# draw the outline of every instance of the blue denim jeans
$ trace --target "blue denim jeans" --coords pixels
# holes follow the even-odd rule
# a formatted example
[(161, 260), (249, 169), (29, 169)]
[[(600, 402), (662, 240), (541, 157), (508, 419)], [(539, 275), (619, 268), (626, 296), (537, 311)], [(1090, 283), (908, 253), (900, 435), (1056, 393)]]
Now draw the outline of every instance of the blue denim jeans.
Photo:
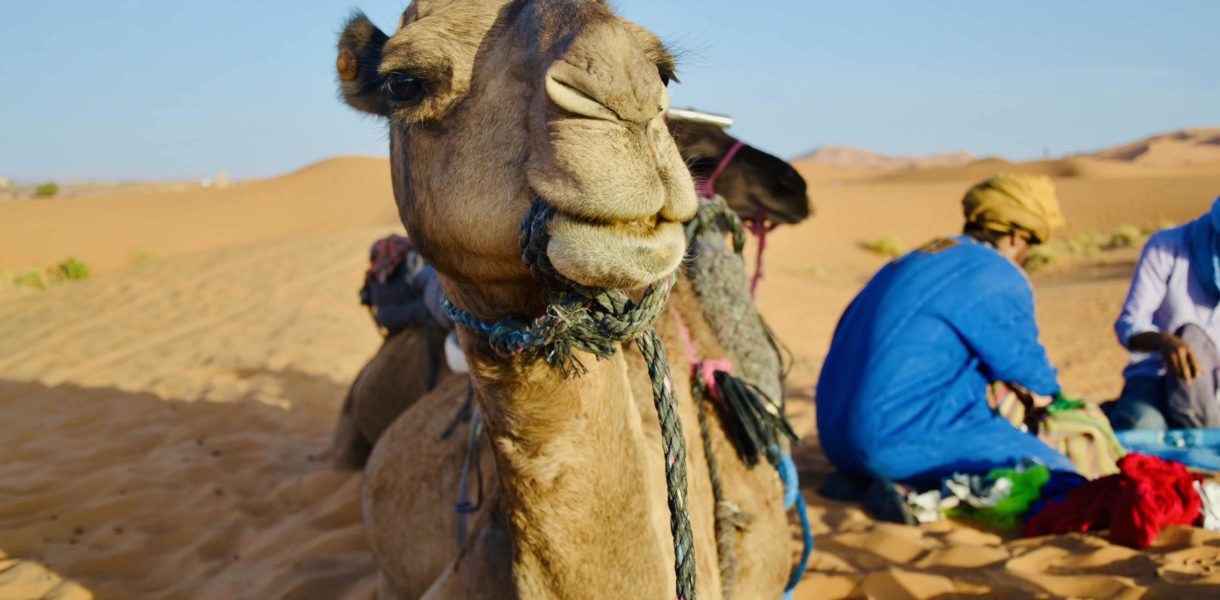
[(1170, 429), (1164, 414), (1165, 408), (1164, 404), (1163, 378), (1153, 377), (1132, 377), (1127, 379), (1119, 400), (1106, 408), (1113, 429), (1117, 431), (1139, 429), (1163, 430)]

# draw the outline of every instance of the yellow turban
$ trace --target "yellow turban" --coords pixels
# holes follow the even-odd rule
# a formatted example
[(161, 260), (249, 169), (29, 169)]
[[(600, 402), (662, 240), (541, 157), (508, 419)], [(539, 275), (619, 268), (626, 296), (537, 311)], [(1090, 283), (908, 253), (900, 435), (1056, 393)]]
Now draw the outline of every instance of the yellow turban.
[(1048, 177), (1041, 175), (1025, 175), (1000, 173), (976, 185), (968, 191), (963, 199), (964, 214), (966, 221), (989, 230), (1007, 233), (1016, 230), (1031, 234), (1035, 243), (1043, 243), (1049, 241), (1053, 229), (1063, 226), (1065, 222), (1060, 210), (1053, 183)]

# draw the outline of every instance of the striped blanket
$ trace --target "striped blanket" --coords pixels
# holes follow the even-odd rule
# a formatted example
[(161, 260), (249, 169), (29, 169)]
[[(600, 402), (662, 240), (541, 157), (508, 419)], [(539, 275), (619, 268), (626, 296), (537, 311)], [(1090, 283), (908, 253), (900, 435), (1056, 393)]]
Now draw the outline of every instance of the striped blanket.
[(1114, 434), (1108, 419), (1097, 405), (1089, 403), (1075, 403), (1069, 408), (1059, 408), (1053, 403), (1049, 410), (1040, 409), (1029, 413), (1027, 402), (1006, 385), (998, 383), (988, 387), (988, 400), (997, 413), (1020, 429), (1036, 434), (1041, 440), (1070, 458), (1080, 474), (1090, 479), (1094, 479), (1119, 472), (1117, 463), (1126, 453)]

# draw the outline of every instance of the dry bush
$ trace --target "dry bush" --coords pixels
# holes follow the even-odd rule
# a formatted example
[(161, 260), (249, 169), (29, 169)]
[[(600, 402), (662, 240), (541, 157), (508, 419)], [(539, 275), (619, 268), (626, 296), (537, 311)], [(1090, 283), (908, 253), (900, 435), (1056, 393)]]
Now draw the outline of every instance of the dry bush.
[(902, 255), (903, 251), (901, 242), (894, 236), (885, 235), (868, 242), (861, 244), (863, 248), (875, 254), (888, 258), (895, 258)]

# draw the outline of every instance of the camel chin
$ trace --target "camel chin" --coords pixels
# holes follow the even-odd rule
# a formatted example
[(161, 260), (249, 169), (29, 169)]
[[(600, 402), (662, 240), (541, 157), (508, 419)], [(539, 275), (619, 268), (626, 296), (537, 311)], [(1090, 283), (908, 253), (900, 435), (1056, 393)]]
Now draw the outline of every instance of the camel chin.
[(686, 240), (683, 225), (671, 221), (641, 222), (613, 225), (591, 223), (557, 213), (549, 225), (550, 240), (548, 252), (551, 262), (559, 273), (568, 279), (582, 285), (596, 288), (630, 290), (640, 289), (664, 279), (678, 268), (685, 254)]

